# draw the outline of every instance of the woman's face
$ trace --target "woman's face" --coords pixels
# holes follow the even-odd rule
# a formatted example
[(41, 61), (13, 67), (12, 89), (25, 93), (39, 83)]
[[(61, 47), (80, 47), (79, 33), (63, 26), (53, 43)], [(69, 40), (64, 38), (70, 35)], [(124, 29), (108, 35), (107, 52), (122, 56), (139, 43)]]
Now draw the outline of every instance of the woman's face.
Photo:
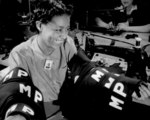
[(128, 6), (132, 5), (133, 1), (134, 0), (121, 0), (121, 2), (124, 7), (128, 7)]
[(70, 26), (70, 16), (66, 15), (60, 15), (62, 16), (57, 16), (53, 17), (51, 21), (49, 23), (45, 24), (41, 24), (41, 28), (40, 35), (43, 41), (47, 46), (51, 46), (51, 47), (55, 48), (63, 43), (66, 39), (68, 34), (68, 30)]

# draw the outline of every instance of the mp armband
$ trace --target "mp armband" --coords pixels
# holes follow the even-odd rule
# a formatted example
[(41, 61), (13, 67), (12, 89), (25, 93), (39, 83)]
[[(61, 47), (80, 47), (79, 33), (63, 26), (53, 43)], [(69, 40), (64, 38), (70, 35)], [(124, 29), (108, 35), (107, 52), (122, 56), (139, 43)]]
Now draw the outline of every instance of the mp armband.
[(4, 78), (0, 84), (0, 120), (4, 120), (5, 117), (14, 114), (21, 114), (29, 119), (34, 118), (34, 120), (44, 120), (46, 119), (43, 101), (43, 96), (40, 90), (33, 84), (32, 79), (29, 75), (24, 69), (17, 67), (16, 67), (7, 74)]
[(21, 115), (27, 119), (25, 120), (35, 120), (35, 118), (38, 120), (38, 118), (36, 118), (35, 113), (35, 111), (29, 106), (23, 103), (17, 103), (15, 104), (10, 107), (9, 108), (6, 113), (5, 118), (9, 117), (10, 116), (17, 115)]

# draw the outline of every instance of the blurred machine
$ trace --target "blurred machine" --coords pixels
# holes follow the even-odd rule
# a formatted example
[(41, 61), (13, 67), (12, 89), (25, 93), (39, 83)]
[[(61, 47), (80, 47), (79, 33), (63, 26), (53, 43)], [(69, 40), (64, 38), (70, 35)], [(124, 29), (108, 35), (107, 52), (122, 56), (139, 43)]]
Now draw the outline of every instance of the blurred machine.
[(98, 61), (101, 63), (103, 63), (104, 67), (108, 67), (113, 69), (111, 69), (112, 72), (116, 72), (121, 74), (125, 74), (127, 76), (131, 77), (135, 77), (139, 79), (141, 79), (145, 81), (149, 81), (149, 72), (148, 74), (150, 67), (150, 56), (149, 52), (150, 48), (150, 44), (148, 42), (146, 43), (141, 43), (143, 42), (142, 40), (139, 44), (135, 43), (137, 42), (135, 38), (132, 39), (132, 41), (123, 40), (105, 36), (96, 34), (93, 32), (86, 31), (82, 31), (81, 34), (79, 41), (80, 46), (84, 49), (87, 56), (93, 61)]

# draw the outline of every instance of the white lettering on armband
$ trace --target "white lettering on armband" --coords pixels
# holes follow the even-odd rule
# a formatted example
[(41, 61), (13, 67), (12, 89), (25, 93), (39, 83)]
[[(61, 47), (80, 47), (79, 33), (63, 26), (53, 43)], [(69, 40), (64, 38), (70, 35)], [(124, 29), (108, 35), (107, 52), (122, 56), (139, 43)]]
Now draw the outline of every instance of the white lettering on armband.
[(28, 106), (22, 103), (17, 103), (19, 104), (15, 104), (10, 107), (7, 111), (5, 115), (5, 119), (6, 118), (10, 115), (15, 112), (19, 112), (18, 113), (20, 112), (26, 114), (24, 115), (29, 115), (34, 116), (35, 114), (33, 110), (34, 109), (32, 109)]
[[(127, 95), (124, 91), (124, 87), (123, 83), (119, 82), (115, 83), (114, 87), (112, 88), (112, 92), (113, 91), (118, 94), (124, 97), (124, 99)], [(119, 105), (124, 104), (124, 101), (120, 99), (115, 97), (116, 96), (111, 96), (111, 102), (110, 100), (109, 105), (119, 110), (120, 110), (124, 109)], [(102, 72), (97, 70), (97, 71), (94, 72), (96, 73), (91, 75), (91, 76), (95, 81), (99, 82), (102, 77), (102, 76), (106, 75)], [(116, 81), (113, 77), (109, 77), (105, 84), (103, 85), (107, 88), (110, 89), (115, 81)], [(117, 73), (116, 76), (119, 76)]]
[[(114, 85), (113, 90), (114, 92), (124, 97), (124, 99), (127, 95), (128, 94), (124, 93), (124, 85), (120, 82), (118, 82)], [(124, 109), (120, 106), (120, 104), (124, 104), (124, 101), (120, 100), (120, 99), (113, 96), (111, 96), (111, 100), (113, 101), (109, 102), (109, 105), (119, 110), (120, 110)], [(105, 83), (105, 85), (104, 86), (109, 89), (110, 89), (110, 88), (115, 80), (114, 78), (110, 77), (108, 79), (109, 82)]]
[[(19, 92), (23, 94), (23, 93), (27, 93), (27, 95), (30, 99), (32, 97), (31, 94), (32, 90), (31, 92), (31, 86), (27, 85), (26, 87), (25, 85), (20, 83), (19, 86)], [(36, 90), (33, 92), (35, 93), (33, 97), (34, 97), (34, 102), (36, 102), (36, 103), (43, 100), (42, 94), (38, 91)]]
[(122, 110), (122, 107), (118, 105), (123, 104), (124, 104), (124, 101), (121, 100), (113, 96), (111, 96), (111, 100), (113, 101), (109, 102), (109, 105), (117, 109)]
[[(124, 97), (126, 97), (126, 93), (124, 93), (124, 86), (121, 82), (117, 82), (114, 87), (113, 90), (115, 92), (120, 95)], [(106, 82), (104, 86), (109, 89), (110, 89), (110, 88), (115, 80), (114, 78), (110, 77), (109, 76), (108, 80), (107, 84)]]
[(115, 79), (111, 77), (109, 77), (108, 80), (110, 82), (106, 83), (105, 84), (104, 86), (109, 89), (114, 81), (115, 81)]
[[(28, 76), (28, 73), (27, 72), (20, 69), (19, 68), (17, 75), (16, 73), (15, 77), (23, 77), (21, 76), (26, 77)], [(7, 74), (3, 80), (4, 83), (7, 79), (8, 79), (12, 78), (14, 74), (15, 74), (13, 70), (8, 74)]]
[(95, 81), (99, 82), (101, 78), (105, 75), (104, 73), (98, 70), (96, 70), (94, 75), (93, 73), (91, 76)]
[(121, 83), (119, 82), (115, 84), (113, 91), (124, 97), (126, 97), (126, 93), (124, 93), (124, 85)]

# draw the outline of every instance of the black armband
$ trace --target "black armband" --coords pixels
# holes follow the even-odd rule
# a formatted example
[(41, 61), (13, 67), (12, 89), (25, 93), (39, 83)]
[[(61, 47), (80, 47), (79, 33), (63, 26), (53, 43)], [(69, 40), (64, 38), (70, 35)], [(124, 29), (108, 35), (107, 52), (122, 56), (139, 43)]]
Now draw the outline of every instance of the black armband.
[[(37, 87), (34, 86), (31, 79), (29, 75), (26, 71), (21, 68), (15, 68), (7, 74), (0, 84), (0, 120), (3, 120), (6, 114), (8, 116), (12, 114), (21, 114), (30, 120), (44, 120), (46, 119), (45, 114), (43, 102), (43, 96), (42, 94)], [(15, 108), (14, 110), (12, 109)]]
[[(75, 75), (73, 83), (70, 83), (70, 81), (65, 81), (61, 89), (59, 97), (60, 101), (60, 106), (62, 111), (66, 116), (73, 113), (77, 113), (82, 114), (83, 111), (89, 112), (89, 109), (85, 107), (91, 106), (94, 110), (90, 113), (94, 113), (102, 111), (103, 113), (106, 109), (106, 112), (114, 112), (118, 113), (127, 111), (129, 108), (129, 104), (133, 103), (132, 102), (132, 93), (137, 89), (139, 84), (141, 81), (140, 80), (131, 78), (117, 74), (111, 73), (106, 69), (98, 67), (92, 67), (91, 63), (87, 64), (83, 64), (79, 70), (78, 71), (79, 73), (77, 78)], [(74, 111), (71, 113), (69, 112), (72, 110)]]
[[(89, 79), (88, 84), (92, 85), (92, 82), (99, 90), (104, 92), (101, 92), (101, 95), (106, 97), (104, 99), (108, 98), (108, 102), (109, 106), (115, 108), (115, 110), (120, 110), (120, 111), (129, 106), (126, 105), (132, 102), (132, 93), (137, 90), (139, 85), (141, 82), (140, 80), (124, 76), (125, 75), (122, 75), (111, 73), (105, 69), (101, 68), (96, 68), (88, 75), (90, 76)], [(100, 94), (100, 92), (98, 93)], [(100, 99), (102, 99), (101, 97)]]
[(5, 117), (6, 118), (13, 115), (18, 115), (19, 114), (26, 118), (26, 120), (34, 120), (35, 118), (34, 119), (35, 113), (35, 111), (29, 106), (23, 103), (17, 103), (13, 105), (7, 110)]

